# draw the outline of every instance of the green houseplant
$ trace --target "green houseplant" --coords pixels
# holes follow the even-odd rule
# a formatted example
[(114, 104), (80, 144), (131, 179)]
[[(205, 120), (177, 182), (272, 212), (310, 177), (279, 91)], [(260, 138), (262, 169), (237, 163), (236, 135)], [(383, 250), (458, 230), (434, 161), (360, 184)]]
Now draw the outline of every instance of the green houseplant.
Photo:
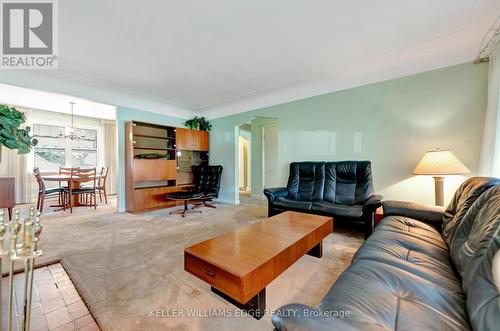
[(187, 127), (191, 129), (195, 129), (205, 131), (209, 131), (213, 127), (205, 117), (200, 117), (196, 116), (192, 119), (188, 120), (183, 124)]
[(0, 154), (2, 146), (12, 149), (17, 150), (19, 154), (26, 154), (30, 152), (32, 147), (37, 145), (38, 141), (30, 135), (30, 128), (28, 125), (21, 129), (21, 125), (26, 121), (25, 114), (17, 110), (13, 107), (9, 107), (8, 105), (0, 105)]

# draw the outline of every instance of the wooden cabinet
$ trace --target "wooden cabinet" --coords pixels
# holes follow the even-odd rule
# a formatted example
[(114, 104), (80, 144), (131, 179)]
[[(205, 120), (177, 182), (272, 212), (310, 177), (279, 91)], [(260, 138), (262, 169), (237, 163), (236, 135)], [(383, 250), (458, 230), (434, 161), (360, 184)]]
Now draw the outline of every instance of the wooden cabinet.
[(177, 164), (175, 160), (157, 160), (157, 175), (160, 180), (176, 180), (177, 176)]
[(8, 210), (8, 216), (10, 221), (12, 218), (12, 208), (14, 208), (16, 203), (15, 198), (15, 177), (0, 177), (0, 209), (7, 208)]
[[(131, 121), (126, 123), (125, 130), (125, 158), (126, 210), (133, 213), (155, 209), (175, 206), (177, 202), (165, 198), (165, 194), (191, 189), (193, 181), (191, 165), (208, 164), (208, 132), (181, 128), (177, 128), (154, 124)], [(177, 154), (179, 150), (183, 152)]]
[(196, 138), (195, 140), (197, 145), (195, 146), (200, 149), (195, 149), (201, 151), (207, 151), (208, 153), (209, 147), (209, 141), (208, 136), (209, 136), (207, 131), (197, 131), (196, 134)]
[(134, 159), (134, 182), (157, 181), (176, 180), (177, 175), (176, 164), (176, 160), (146, 159)]
[(208, 132), (204, 131), (194, 130), (182, 128), (176, 128), (176, 137), (177, 149), (180, 150), (205, 151), (208, 151)]

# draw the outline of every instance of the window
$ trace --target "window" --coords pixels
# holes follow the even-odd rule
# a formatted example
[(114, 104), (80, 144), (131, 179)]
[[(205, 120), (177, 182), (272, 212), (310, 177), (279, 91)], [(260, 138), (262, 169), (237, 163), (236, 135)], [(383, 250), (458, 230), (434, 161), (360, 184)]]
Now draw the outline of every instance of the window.
[(83, 167), (95, 167), (97, 164), (97, 131), (89, 129), (78, 129), (77, 134), (84, 138), (82, 138), (73, 142), (71, 152), (72, 166)]
[(38, 140), (38, 144), (34, 149), (34, 166), (39, 168), (44, 171), (58, 171), (59, 167), (65, 167), (65, 142), (57, 136), (65, 127), (38, 124), (34, 124), (33, 129), (33, 133)]
[(59, 167), (70, 166), (87, 168), (97, 166), (97, 130), (87, 129), (77, 129), (78, 135), (83, 136), (82, 139), (72, 141), (58, 137), (60, 132), (64, 132), (65, 128), (61, 126), (38, 124), (33, 124), (33, 133), (39, 141), (38, 145), (34, 149), (34, 166), (39, 167), (41, 171), (50, 172), (58, 171)]

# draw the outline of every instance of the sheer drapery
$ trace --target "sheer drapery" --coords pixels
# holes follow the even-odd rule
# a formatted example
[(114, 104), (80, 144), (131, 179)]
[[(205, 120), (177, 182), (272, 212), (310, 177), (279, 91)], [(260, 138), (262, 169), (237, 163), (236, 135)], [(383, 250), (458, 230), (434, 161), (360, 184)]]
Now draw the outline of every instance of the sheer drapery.
[(102, 127), (104, 147), (104, 158), (102, 166), (109, 167), (107, 181), (107, 194), (116, 194), (117, 190), (117, 146), (116, 127), (116, 123), (113, 121), (103, 121)]
[[(17, 150), (12, 150), (3, 146), (1, 151), (0, 168), (0, 176), (7, 177), (15, 177), (16, 195), (16, 203), (30, 203), (36, 194), (36, 186), (34, 185), (35, 181), (34, 177), (29, 169), (29, 166), (31, 162), (30, 158), (30, 154), (17, 154)], [(27, 120), (27, 124), (29, 124), (29, 120), (31, 113), (31, 109), (18, 106), (13, 106), (19, 111), (23, 112)]]
[(500, 43), (498, 38), (490, 54), (489, 67), (488, 98), (488, 103), (485, 121), (480, 161), (480, 174), (487, 176), (495, 176), (500, 177), (500, 96)]

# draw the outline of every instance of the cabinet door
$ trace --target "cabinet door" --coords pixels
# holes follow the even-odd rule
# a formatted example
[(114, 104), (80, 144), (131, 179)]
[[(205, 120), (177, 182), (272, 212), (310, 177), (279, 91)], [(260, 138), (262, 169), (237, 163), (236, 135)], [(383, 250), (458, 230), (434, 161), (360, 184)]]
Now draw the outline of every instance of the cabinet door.
[(176, 128), (176, 139), (177, 149), (182, 150), (204, 151), (208, 151), (208, 131), (190, 130), (192, 129)]
[(187, 129), (183, 128), (176, 128), (176, 141), (177, 149), (182, 150), (191, 150), (192, 146), (192, 130)]
[(209, 136), (207, 131), (198, 131), (197, 134), (197, 149), (195, 150), (202, 151), (208, 151), (209, 149), (209, 140), (208, 136)]
[(175, 180), (177, 176), (176, 161), (174, 160), (158, 160), (158, 166), (157, 170), (158, 174), (158, 180)]
[(152, 181), (157, 180), (157, 174), (158, 160), (138, 159), (134, 159), (134, 181)]

